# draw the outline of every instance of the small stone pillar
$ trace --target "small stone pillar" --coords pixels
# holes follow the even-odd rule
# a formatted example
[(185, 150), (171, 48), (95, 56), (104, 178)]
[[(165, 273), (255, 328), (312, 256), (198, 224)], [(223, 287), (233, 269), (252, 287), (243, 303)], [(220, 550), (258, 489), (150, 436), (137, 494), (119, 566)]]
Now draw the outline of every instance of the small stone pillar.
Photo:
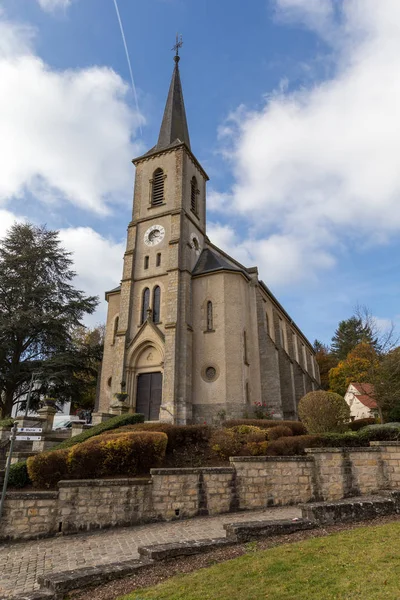
[(97, 425), (108, 420), (114, 416), (114, 415), (110, 413), (98, 412), (93, 412), (92, 415), (92, 425)]
[(37, 410), (38, 414), (42, 421), (42, 425), (43, 433), (51, 432), (53, 427), (54, 417), (57, 411), (55, 407), (47, 405)]
[(126, 404), (124, 402), (116, 401), (110, 407), (110, 411), (112, 414), (112, 416), (118, 416), (129, 413), (128, 412), (130, 407)]

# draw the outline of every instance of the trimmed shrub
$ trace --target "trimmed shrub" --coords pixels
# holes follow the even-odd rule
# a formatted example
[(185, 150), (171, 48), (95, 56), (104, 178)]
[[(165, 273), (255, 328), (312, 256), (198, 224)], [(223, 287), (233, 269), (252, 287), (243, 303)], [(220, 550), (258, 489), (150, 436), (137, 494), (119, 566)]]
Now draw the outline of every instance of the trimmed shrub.
[(307, 430), (311, 434), (341, 432), (345, 431), (348, 425), (347, 424), (350, 419), (350, 408), (342, 396), (333, 392), (321, 391), (308, 392), (300, 401), (298, 408), (299, 415)]
[(290, 428), (294, 436), (301, 435), (305, 435), (307, 432), (305, 426), (299, 421), (272, 420), (260, 419), (237, 419), (235, 420), (229, 420), (224, 422), (223, 425), (224, 428), (231, 428), (235, 426), (242, 425), (246, 425), (253, 426), (257, 427), (261, 429), (268, 429), (277, 427), (281, 426), (285, 426)]
[(117, 475), (132, 476), (147, 473), (151, 467), (157, 467), (164, 459), (168, 439), (165, 433), (157, 432), (126, 432), (113, 435), (100, 436), (84, 443), (74, 446), (69, 452), (67, 461), (70, 478), (87, 478), (108, 477)]
[(365, 442), (376, 441), (400, 441), (400, 423), (389, 423), (385, 424), (369, 425), (358, 432), (358, 435), (361, 440)]
[(9, 487), (21, 488), (25, 487), (31, 482), (29, 478), (27, 469), (27, 465), (26, 461), (22, 461), (11, 465), (10, 467), (8, 483)]
[(68, 448), (80, 443), (84, 442), (92, 437), (97, 436), (110, 430), (120, 429), (120, 428), (125, 426), (144, 422), (144, 415), (135, 413), (126, 415), (116, 416), (104, 422), (94, 426), (78, 435), (70, 438), (53, 447), (49, 452), (61, 449)]
[(14, 423), (14, 419), (10, 417), (11, 418), (8, 418), (0, 420), (0, 428), (4, 427), (7, 428), (12, 428), (12, 427)]
[(363, 428), (369, 425), (373, 425), (377, 424), (377, 420), (375, 418), (371, 417), (369, 418), (358, 419), (349, 423), (349, 427), (351, 431), (358, 431)]
[(323, 434), (319, 436), (321, 441), (321, 447), (357, 447), (364, 446), (368, 445), (360, 437), (357, 432), (346, 432), (341, 434), (339, 433), (333, 433)]
[(269, 442), (270, 441), (274, 441), (282, 437), (288, 437), (293, 436), (293, 434), (292, 429), (284, 425), (280, 425), (280, 426), (273, 427), (269, 429), (267, 429), (267, 434)]
[(141, 424), (125, 426), (119, 431), (128, 432), (146, 431), (153, 432), (162, 432), (166, 434), (168, 438), (167, 454), (170, 454), (185, 447), (194, 445), (207, 443), (211, 436), (211, 427), (204, 425), (175, 425), (168, 423), (141, 423)]
[[(247, 425), (238, 425), (231, 428), (226, 428), (215, 431), (210, 440), (210, 446), (213, 452), (222, 459), (227, 460), (230, 456), (245, 455), (256, 455), (263, 452), (256, 444), (262, 443), (266, 446), (266, 431), (256, 427)], [(247, 446), (251, 443), (251, 447)]]
[(54, 487), (59, 480), (68, 478), (68, 470), (67, 459), (70, 449), (63, 449), (52, 452), (43, 452), (27, 459), (27, 468), (30, 480), (31, 480), (34, 486), (43, 487)]
[[(114, 430), (124, 426), (136, 423), (143, 423), (144, 419), (144, 415), (138, 414), (131, 414), (113, 417), (107, 421), (92, 427), (80, 434), (64, 441), (45, 452), (47, 454), (59, 450), (72, 447), (77, 444), (84, 442), (92, 437), (97, 436), (109, 430)], [(10, 466), (9, 485), (12, 487), (23, 488), (31, 483), (28, 473), (26, 461), (22, 461)]]
[(271, 456), (282, 456), (305, 455), (305, 448), (314, 448), (320, 446), (321, 441), (319, 436), (304, 435), (302, 436), (298, 436), (282, 437), (275, 441), (269, 443), (267, 450), (266, 455)]

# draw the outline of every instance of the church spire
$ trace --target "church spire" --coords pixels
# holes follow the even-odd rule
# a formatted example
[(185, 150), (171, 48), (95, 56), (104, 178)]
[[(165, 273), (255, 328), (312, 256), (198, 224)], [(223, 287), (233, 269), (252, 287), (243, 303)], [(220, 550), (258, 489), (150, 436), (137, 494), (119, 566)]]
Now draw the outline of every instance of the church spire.
[(162, 150), (177, 141), (184, 142), (190, 150), (190, 141), (187, 122), (179, 70), (179, 62), (180, 58), (178, 53), (179, 49), (182, 45), (182, 38), (178, 42), (178, 35), (174, 49), (177, 51), (174, 57), (175, 65), (167, 99), (158, 140), (155, 150)]

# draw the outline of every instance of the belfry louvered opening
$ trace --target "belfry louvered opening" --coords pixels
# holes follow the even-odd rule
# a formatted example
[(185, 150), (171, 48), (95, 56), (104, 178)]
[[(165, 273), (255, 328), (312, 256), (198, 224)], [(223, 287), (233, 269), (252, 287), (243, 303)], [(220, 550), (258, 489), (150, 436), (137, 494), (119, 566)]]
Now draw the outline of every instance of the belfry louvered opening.
[(153, 173), (152, 196), (152, 200), (151, 205), (158, 205), (163, 204), (164, 200), (164, 174), (163, 169), (159, 168)]
[(198, 194), (197, 186), (197, 182), (196, 177), (193, 176), (191, 180), (191, 209), (196, 215), (197, 213), (197, 192)]

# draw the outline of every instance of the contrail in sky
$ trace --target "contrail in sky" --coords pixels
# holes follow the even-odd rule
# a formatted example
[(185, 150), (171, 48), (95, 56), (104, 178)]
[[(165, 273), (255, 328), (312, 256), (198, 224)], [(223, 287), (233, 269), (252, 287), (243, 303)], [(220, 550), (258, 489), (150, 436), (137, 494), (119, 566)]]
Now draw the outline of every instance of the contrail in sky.
[[(129, 54), (123, 27), (118, 6), (117, 1), (118, 0), (114, 0), (114, 3), (116, 11), (119, 24), (126, 55), (127, 60), (131, 79), (133, 92), (137, 111), (140, 119), (140, 112), (138, 103), (138, 99), (135, 85), (133, 75)], [(142, 129), (140, 123), (139, 124), (140, 133), (142, 136)]]

